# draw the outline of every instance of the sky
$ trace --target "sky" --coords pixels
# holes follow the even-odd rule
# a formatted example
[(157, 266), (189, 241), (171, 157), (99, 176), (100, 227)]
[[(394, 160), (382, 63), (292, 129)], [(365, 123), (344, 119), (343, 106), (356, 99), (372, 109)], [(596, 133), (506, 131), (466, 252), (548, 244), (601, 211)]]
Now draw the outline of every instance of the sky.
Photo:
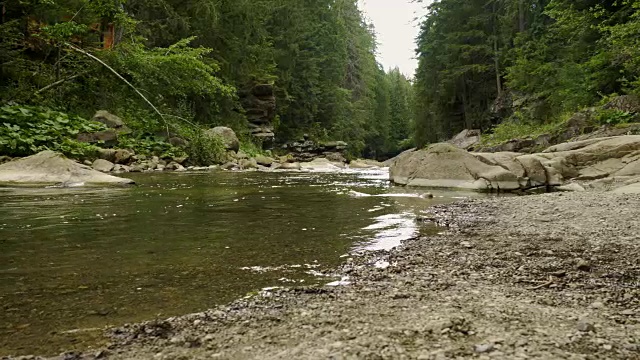
[(415, 19), (425, 14), (425, 3), (421, 4), (414, 3), (410, 0), (360, 0), (360, 7), (364, 11), (368, 21), (373, 23), (376, 29), (378, 45), (378, 61), (384, 66), (385, 70), (398, 66), (405, 75), (412, 77), (417, 67), (417, 61), (415, 57), (415, 40), (419, 31), (419, 23)]

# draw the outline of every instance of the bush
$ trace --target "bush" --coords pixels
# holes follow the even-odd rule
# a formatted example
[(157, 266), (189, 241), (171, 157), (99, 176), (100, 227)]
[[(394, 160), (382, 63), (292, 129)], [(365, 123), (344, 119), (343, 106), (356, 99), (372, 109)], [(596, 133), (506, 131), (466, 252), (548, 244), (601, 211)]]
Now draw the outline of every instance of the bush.
[(190, 160), (193, 164), (203, 166), (222, 163), (226, 161), (226, 150), (222, 140), (223, 139), (205, 134), (203, 130), (198, 128), (188, 130), (190, 136), (186, 137), (189, 139), (189, 145), (187, 151)]
[(597, 113), (595, 118), (597, 123), (600, 125), (613, 125), (611, 126), (627, 124), (636, 120), (637, 116), (629, 111), (625, 111), (614, 109), (600, 109)]
[(75, 140), (78, 134), (83, 132), (90, 133), (107, 129), (103, 124), (92, 122), (78, 116), (73, 116), (43, 107), (10, 104), (0, 107), (0, 154), (11, 156), (28, 156), (44, 150), (51, 150), (61, 152), (68, 156), (76, 158), (89, 157), (99, 149), (95, 146), (79, 142)]
[(150, 135), (144, 135), (136, 137), (120, 137), (118, 141), (118, 147), (132, 150), (137, 154), (150, 156), (155, 155), (161, 158), (170, 158), (183, 157), (187, 155), (186, 151), (167, 142), (163, 138)]

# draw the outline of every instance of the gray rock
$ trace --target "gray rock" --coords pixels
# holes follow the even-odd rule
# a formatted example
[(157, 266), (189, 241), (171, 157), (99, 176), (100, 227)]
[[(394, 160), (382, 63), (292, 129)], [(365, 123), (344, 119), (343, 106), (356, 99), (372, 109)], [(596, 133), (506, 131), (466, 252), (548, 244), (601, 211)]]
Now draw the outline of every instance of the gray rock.
[(481, 130), (471, 130), (465, 129), (450, 140), (449, 143), (450, 143), (462, 149), (469, 149), (476, 145), (480, 142), (481, 138)]
[(104, 110), (100, 110), (96, 112), (92, 120), (98, 122), (105, 124), (109, 128), (116, 129), (120, 129), (126, 126), (123, 120), (117, 116), (108, 112)]
[(301, 166), (300, 163), (294, 162), (293, 163), (285, 162), (280, 165), (279, 169), (284, 170), (301, 170)]
[(494, 345), (492, 344), (477, 344), (479, 345), (475, 345), (474, 350), (477, 353), (487, 353), (492, 351), (493, 349), (494, 351)]
[(134, 184), (132, 180), (117, 177), (105, 174), (66, 158), (61, 154), (50, 151), (44, 151), (35, 155), (0, 165), (0, 183), (4, 184), (27, 185), (53, 185), (63, 183), (72, 183), (92, 185), (102, 185), (115, 184), (113, 185)]
[(583, 332), (596, 332), (596, 328), (595, 327), (589, 320), (585, 319), (580, 319), (576, 327), (578, 331)]
[(176, 162), (170, 162), (165, 168), (165, 170), (182, 172), (187, 170), (182, 165)]
[(582, 192), (587, 191), (582, 186), (576, 183), (570, 183), (565, 185), (557, 187), (556, 190), (560, 191), (569, 192)]
[(581, 271), (590, 271), (591, 267), (591, 263), (588, 261), (584, 259), (578, 259), (577, 263), (576, 268)]
[(270, 167), (273, 164), (275, 160), (269, 157), (260, 155), (258, 157), (257, 155), (255, 159), (257, 163), (258, 164), (266, 167)]
[(118, 164), (116, 164), (112, 170), (112, 172), (119, 173), (126, 173), (131, 172), (131, 168), (129, 166)]
[(107, 160), (102, 159), (98, 159), (93, 162), (92, 167), (94, 170), (106, 173), (109, 172), (113, 170), (115, 165), (111, 162)]
[(240, 143), (238, 138), (234, 131), (230, 128), (226, 127), (216, 127), (205, 131), (205, 135), (213, 137), (217, 137), (221, 139), (224, 145), (227, 150), (232, 150), (237, 152), (240, 148)]
[(259, 164), (255, 161), (257, 160), (252, 158), (250, 159), (241, 159), (238, 163), (239, 167), (243, 169), (256, 169), (258, 165)]

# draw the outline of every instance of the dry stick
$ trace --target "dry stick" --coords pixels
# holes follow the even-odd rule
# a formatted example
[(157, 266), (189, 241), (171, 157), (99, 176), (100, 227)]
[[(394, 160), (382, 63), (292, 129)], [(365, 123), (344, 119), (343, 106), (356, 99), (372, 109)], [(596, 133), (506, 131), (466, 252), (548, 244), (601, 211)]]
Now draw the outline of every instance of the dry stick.
[(38, 95), (65, 82), (69, 81), (87, 74), (87, 72), (84, 72), (84, 73), (73, 75), (50, 84), (35, 92), (35, 95)]
[(134, 90), (149, 106), (161, 117), (165, 125), (167, 133), (167, 137), (170, 137), (170, 132), (168, 123), (164, 116), (140, 91), (121, 75), (115, 70), (107, 64), (95, 56), (83, 50), (68, 43), (64, 44), (73, 50), (85, 55), (94, 60), (98, 62), (108, 69), (114, 74), (121, 80)]

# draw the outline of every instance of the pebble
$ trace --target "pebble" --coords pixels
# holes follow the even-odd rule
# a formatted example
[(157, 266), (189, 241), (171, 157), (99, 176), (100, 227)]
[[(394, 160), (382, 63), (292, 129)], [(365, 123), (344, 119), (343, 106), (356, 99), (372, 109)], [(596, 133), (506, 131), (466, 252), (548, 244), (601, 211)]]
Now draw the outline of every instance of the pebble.
[(583, 271), (589, 271), (591, 268), (591, 263), (588, 261), (584, 259), (578, 259), (578, 261), (576, 267), (578, 270)]
[(470, 242), (464, 241), (463, 241), (459, 244), (462, 246), (469, 249), (473, 248), (473, 246)]
[(480, 345), (475, 345), (475, 352), (478, 353), (486, 353), (491, 351), (494, 349), (494, 345), (492, 344), (478, 344)]
[(595, 327), (592, 323), (585, 319), (581, 319), (578, 323), (577, 326), (577, 330), (581, 332), (594, 332), (596, 331)]

